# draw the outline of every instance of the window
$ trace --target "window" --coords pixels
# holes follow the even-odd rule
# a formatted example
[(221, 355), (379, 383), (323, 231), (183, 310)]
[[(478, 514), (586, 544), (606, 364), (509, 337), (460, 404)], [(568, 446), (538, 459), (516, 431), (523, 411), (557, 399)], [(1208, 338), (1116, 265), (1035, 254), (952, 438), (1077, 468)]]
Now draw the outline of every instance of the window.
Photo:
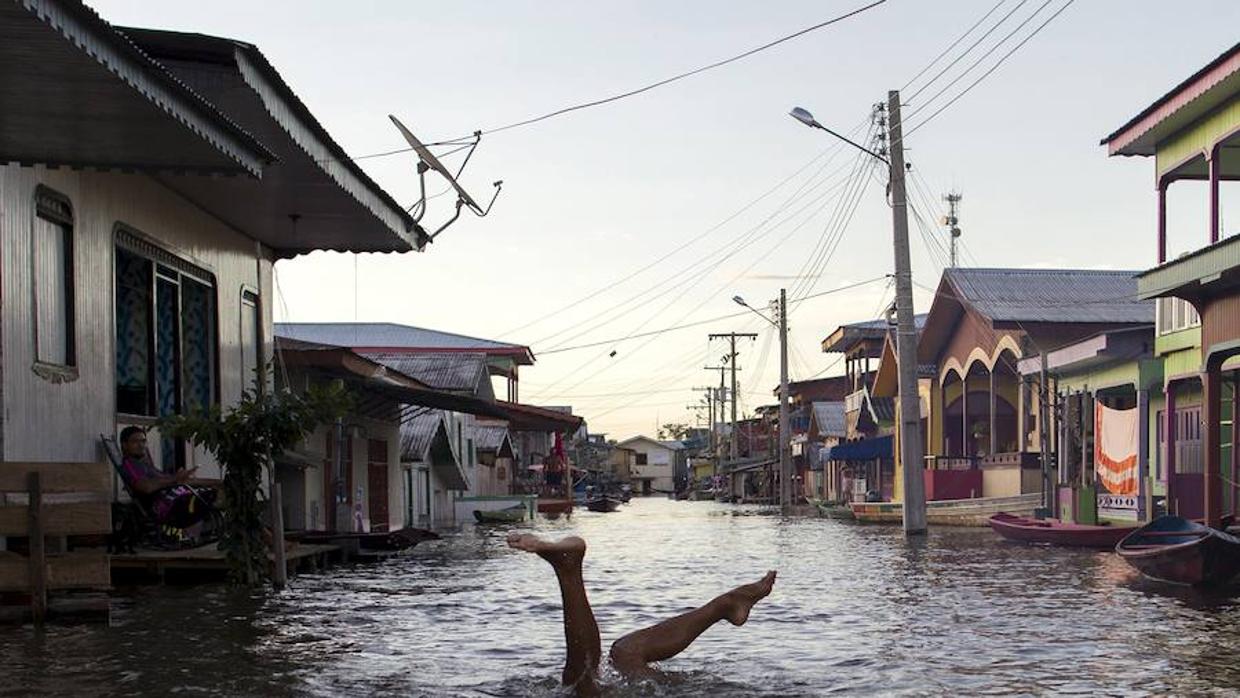
[(117, 232), (115, 268), (116, 296), (116, 403), (118, 412), (137, 415), (164, 416), (210, 405), (217, 400), (217, 369), (216, 292), (211, 274), (154, 246), (124, 228)]
[(1156, 307), (1156, 321), (1159, 335), (1163, 335), (1200, 325), (1200, 318), (1194, 306), (1181, 298), (1159, 298)]
[(254, 391), (257, 384), (260, 361), (262, 337), (261, 328), (261, 317), (259, 309), (259, 295), (249, 290), (243, 290), (241, 294), (240, 319), (241, 375), (241, 385), (243, 391)]
[(648, 465), (648, 454), (644, 453), (637, 453), (635, 456), (635, 465)]
[(68, 198), (40, 186), (35, 195), (36, 211), (31, 238), (36, 361), (42, 364), (68, 367), (75, 365), (73, 262), (73, 213)]

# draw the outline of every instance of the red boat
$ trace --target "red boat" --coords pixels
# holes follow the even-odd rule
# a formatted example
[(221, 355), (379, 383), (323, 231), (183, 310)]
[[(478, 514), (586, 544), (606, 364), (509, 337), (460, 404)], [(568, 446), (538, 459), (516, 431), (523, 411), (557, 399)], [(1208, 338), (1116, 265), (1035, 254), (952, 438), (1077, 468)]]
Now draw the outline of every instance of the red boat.
[(540, 513), (558, 515), (572, 512), (574, 500), (570, 498), (564, 498), (560, 499), (539, 497), (537, 501), (537, 511)]
[(1130, 534), (1117, 544), (1116, 553), (1147, 577), (1176, 584), (1196, 586), (1221, 586), (1233, 581), (1240, 571), (1240, 539), (1222, 531), (1177, 516), (1163, 516)]
[(999, 512), (988, 519), (991, 528), (1006, 539), (1029, 543), (1040, 543), (1063, 546), (1112, 549), (1126, 536), (1136, 530), (1137, 526), (1091, 525), (1064, 523), (1053, 520), (1042, 520)]

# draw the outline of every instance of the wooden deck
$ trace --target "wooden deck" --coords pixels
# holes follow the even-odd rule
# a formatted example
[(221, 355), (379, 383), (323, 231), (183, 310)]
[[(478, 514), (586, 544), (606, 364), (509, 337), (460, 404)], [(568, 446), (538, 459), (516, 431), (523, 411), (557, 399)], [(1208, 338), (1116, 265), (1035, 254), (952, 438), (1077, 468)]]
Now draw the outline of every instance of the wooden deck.
[[(111, 568), (114, 581), (155, 580), (161, 583), (173, 582), (192, 583), (215, 581), (226, 577), (229, 569), (225, 554), (214, 542), (203, 546), (181, 550), (143, 550), (130, 554), (111, 555)], [(301, 543), (286, 551), (286, 560), (290, 576), (301, 571), (315, 571), (325, 568), (332, 559), (338, 556), (340, 548), (335, 545)]]

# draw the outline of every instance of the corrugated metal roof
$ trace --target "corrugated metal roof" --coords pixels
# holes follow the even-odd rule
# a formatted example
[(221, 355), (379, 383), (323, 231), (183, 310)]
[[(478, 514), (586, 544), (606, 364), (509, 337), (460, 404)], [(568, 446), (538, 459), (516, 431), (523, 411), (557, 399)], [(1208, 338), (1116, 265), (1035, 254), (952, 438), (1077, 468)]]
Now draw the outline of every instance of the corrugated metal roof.
[(477, 449), (486, 451), (499, 450), (508, 434), (508, 426), (501, 424), (475, 424), (471, 430), (471, 436)]
[(477, 391), (484, 381), (489, 381), (485, 355), (472, 353), (437, 353), (415, 354), (361, 353), (362, 356), (422, 382), (438, 390), (455, 391), (473, 393)]
[(960, 297), (980, 313), (993, 321), (1075, 323), (1130, 323), (1154, 321), (1154, 303), (1137, 299), (1137, 271), (1038, 269), (955, 268), (944, 270), (944, 277)]
[(825, 436), (843, 437), (847, 435), (847, 428), (845, 416), (845, 403), (836, 401), (812, 402), (813, 416), (819, 434)]
[(442, 414), (436, 410), (416, 416), (401, 425), (401, 462), (425, 461), (436, 432), (443, 420)]
[(479, 352), (491, 355), (512, 355), (519, 356), (530, 354), (529, 348), (523, 345), (508, 343), (394, 323), (367, 323), (327, 322), (323, 323), (275, 323), (275, 330), (278, 335), (292, 338), (360, 349), (378, 349), (432, 351), (456, 351)]

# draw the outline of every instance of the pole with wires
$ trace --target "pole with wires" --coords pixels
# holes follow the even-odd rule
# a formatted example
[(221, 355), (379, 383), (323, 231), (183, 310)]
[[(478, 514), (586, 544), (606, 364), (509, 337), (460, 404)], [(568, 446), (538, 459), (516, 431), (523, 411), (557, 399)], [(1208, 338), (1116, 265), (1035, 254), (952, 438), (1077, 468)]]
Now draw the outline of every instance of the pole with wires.
[(899, 90), (891, 90), (888, 95), (888, 105), (890, 161), (890, 181), (893, 217), (893, 239), (895, 270), (895, 299), (897, 323), (898, 384), (900, 429), (899, 442), (903, 480), (903, 525), (906, 535), (921, 535), (927, 532), (923, 453), (920, 430), (920, 399), (917, 380), (917, 334), (914, 320), (911, 267), (908, 238), (908, 222), (903, 145)]
[(787, 306), (785, 289), (781, 288), (780, 292), (778, 312), (778, 323), (780, 347), (780, 375), (779, 432), (779, 456), (781, 487), (781, 507), (784, 513), (788, 513), (789, 509), (793, 504), (789, 404), (788, 349)]

